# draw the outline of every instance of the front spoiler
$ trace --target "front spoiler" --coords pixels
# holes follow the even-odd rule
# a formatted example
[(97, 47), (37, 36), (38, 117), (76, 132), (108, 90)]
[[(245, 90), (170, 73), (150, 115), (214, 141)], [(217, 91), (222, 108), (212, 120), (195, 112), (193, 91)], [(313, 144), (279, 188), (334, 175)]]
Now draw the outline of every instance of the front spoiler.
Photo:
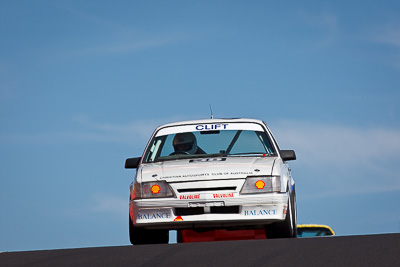
[[(134, 200), (130, 202), (130, 216), (135, 227), (141, 227), (151, 229), (181, 229), (231, 227), (260, 226), (285, 220), (288, 200), (288, 193), (272, 193), (260, 195), (247, 195), (215, 201), (204, 201), (173, 199), (148, 199)], [(204, 209), (203, 214), (180, 215), (176, 212), (178, 208), (192, 207), (195, 205)], [(212, 207), (221, 205), (228, 207), (236, 206), (238, 208), (236, 213), (212, 213)]]

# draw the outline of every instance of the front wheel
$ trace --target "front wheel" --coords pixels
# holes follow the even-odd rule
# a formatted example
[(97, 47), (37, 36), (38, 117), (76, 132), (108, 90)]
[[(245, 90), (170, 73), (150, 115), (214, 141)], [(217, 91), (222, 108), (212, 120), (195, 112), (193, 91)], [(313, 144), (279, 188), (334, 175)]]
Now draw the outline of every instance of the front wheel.
[(129, 218), (129, 233), (130, 241), (132, 245), (154, 244), (167, 244), (169, 239), (169, 230), (159, 229), (148, 229), (138, 228), (134, 226), (130, 217)]
[(287, 212), (285, 220), (283, 222), (271, 224), (265, 226), (266, 237), (270, 239), (279, 238), (296, 238), (297, 236), (297, 216), (296, 199), (295, 194), (293, 191), (293, 196), (289, 198)]

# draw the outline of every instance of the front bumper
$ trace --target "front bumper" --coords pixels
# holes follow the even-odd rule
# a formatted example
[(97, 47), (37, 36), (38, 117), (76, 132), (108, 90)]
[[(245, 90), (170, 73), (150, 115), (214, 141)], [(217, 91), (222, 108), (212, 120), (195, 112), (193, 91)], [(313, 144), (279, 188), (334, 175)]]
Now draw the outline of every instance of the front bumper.
[(135, 227), (166, 229), (205, 228), (210, 227), (240, 227), (262, 225), (284, 220), (286, 216), (287, 205), (289, 196), (289, 193), (272, 193), (262, 194), (240, 195), (237, 193), (232, 193), (216, 194), (209, 193), (205, 194), (194, 194), (179, 198), (163, 198), (130, 200), (130, 216)]

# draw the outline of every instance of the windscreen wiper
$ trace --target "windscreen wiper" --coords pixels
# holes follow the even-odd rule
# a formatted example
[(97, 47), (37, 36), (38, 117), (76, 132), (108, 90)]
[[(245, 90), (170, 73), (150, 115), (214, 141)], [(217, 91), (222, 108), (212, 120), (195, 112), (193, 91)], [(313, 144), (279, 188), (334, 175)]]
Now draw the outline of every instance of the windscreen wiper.
[(265, 152), (245, 152), (241, 153), (235, 153), (227, 154), (227, 156), (243, 155), (270, 155), (269, 153)]

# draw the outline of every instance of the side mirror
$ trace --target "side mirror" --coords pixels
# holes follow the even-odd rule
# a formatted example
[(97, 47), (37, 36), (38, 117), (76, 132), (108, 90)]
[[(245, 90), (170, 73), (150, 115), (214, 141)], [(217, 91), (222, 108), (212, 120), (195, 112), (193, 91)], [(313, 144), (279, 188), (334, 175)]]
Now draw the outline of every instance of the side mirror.
[(283, 161), (296, 160), (296, 155), (294, 150), (280, 150), (281, 157)]
[(125, 164), (125, 168), (128, 169), (134, 169), (138, 168), (139, 163), (141, 159), (141, 157), (136, 157), (138, 158), (130, 158), (126, 159)]

